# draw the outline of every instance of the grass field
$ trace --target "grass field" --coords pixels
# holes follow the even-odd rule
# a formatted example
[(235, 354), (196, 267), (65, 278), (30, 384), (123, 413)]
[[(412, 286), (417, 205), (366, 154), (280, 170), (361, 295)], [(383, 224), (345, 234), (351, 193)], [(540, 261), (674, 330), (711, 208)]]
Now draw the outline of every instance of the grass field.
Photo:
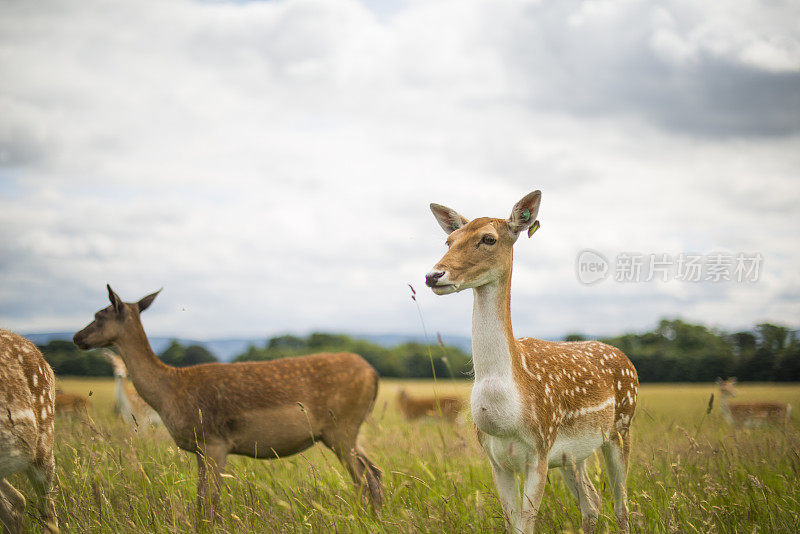
[[(56, 461), (60, 488), (56, 504), (59, 522), (65, 532), (139, 533), (144, 532), (494, 532), (504, 529), (501, 508), (493, 487), (488, 462), (478, 444), (469, 417), (455, 425), (430, 419), (409, 423), (401, 418), (393, 399), (401, 384), (415, 394), (432, 393), (432, 381), (383, 381), (375, 410), (362, 429), (361, 441), (373, 460), (384, 469), (385, 506), (378, 516), (357, 499), (342, 465), (321, 445), (298, 455), (278, 461), (258, 461), (231, 455), (221, 497), (221, 516), (213, 525), (195, 520), (196, 465), (193, 457), (175, 447), (165, 429), (129, 429), (112, 413), (113, 383), (110, 379), (85, 380), (63, 379), (59, 385), (66, 391), (92, 395), (91, 425), (75, 420), (58, 420)], [(772, 428), (734, 432), (722, 422), (717, 405), (709, 416), (705, 415), (713, 385), (643, 385), (633, 431), (632, 465), (628, 481), (632, 528), (638, 532), (800, 532), (799, 436), (800, 385), (741, 385), (739, 400), (771, 399), (791, 402), (795, 409), (790, 430)], [(557, 471), (551, 471), (539, 517), (540, 532), (578, 532), (580, 523), (579, 511)], [(615, 531), (610, 490), (598, 457), (590, 462), (592, 479), (604, 499), (600, 532)], [(469, 396), (471, 382), (438, 382), (438, 391)], [(12, 481), (33, 501), (30, 485), (16, 476)], [(33, 530), (40, 529), (29, 505), (27, 523)]]

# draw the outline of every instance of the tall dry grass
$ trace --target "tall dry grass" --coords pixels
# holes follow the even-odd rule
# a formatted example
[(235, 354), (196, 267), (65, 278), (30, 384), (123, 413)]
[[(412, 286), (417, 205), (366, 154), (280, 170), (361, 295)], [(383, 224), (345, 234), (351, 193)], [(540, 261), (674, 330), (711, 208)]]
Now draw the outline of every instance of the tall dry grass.
[[(196, 468), (194, 458), (177, 449), (164, 429), (129, 428), (112, 414), (113, 380), (69, 380), (59, 381), (63, 390), (92, 396), (91, 423), (68, 419), (58, 421), (56, 455), (60, 488), (57, 501), (59, 521), (65, 532), (119, 533), (162, 532), (501, 532), (503, 523), (488, 464), (476, 440), (471, 422), (455, 425), (437, 419), (403, 420), (394, 401), (398, 386), (416, 395), (432, 395), (432, 381), (384, 381), (374, 412), (362, 431), (362, 440), (371, 457), (384, 469), (386, 505), (378, 516), (356, 498), (346, 473), (332, 454), (320, 446), (281, 461), (261, 461), (231, 456), (216, 523), (199, 522), (194, 515)], [(638, 414), (633, 426), (633, 447), (629, 489), (632, 527), (639, 532), (800, 532), (800, 469), (798, 415), (800, 408), (800, 386), (742, 385), (740, 399), (771, 399), (791, 402), (796, 410), (789, 430), (771, 428), (736, 432), (725, 425), (716, 409), (704, 416), (713, 385), (643, 385)], [(557, 471), (551, 471), (539, 517), (541, 532), (578, 532), (580, 514)], [(615, 530), (610, 490), (598, 458), (590, 461), (593, 481), (603, 496), (602, 532)], [(470, 382), (438, 381), (438, 394), (469, 397)], [(33, 492), (22, 478), (14, 480), (28, 496)], [(40, 531), (35, 516), (30, 512), (26, 524)]]

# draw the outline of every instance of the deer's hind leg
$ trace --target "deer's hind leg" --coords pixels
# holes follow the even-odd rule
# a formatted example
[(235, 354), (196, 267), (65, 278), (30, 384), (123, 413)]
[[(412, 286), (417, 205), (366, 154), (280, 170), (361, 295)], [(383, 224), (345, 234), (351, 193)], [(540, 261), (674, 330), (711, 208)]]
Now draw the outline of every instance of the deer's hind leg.
[(601, 504), (601, 499), (599, 494), (593, 486), (586, 470), (585, 460), (581, 460), (580, 462), (572, 463), (562, 466), (562, 476), (569, 490), (578, 501), (581, 512), (582, 520), (582, 529), (585, 534), (593, 534), (595, 531), (600, 510)]
[(55, 510), (55, 460), (52, 452), (50, 455), (39, 461), (34, 462), (27, 471), (28, 477), (34, 486), (39, 497), (39, 512), (44, 524), (44, 532), (47, 534), (55, 534), (59, 532)]
[(4, 534), (17, 534), (22, 532), (22, 518), (26, 502), (24, 496), (5, 479), (3, 477), (0, 481), (0, 531)]
[(629, 463), (630, 445), (630, 430), (626, 428), (611, 436), (609, 440), (603, 444), (602, 448), (606, 462), (610, 484), (612, 488), (615, 503), (614, 508), (618, 529), (622, 532), (629, 533), (629, 529), (626, 482)]

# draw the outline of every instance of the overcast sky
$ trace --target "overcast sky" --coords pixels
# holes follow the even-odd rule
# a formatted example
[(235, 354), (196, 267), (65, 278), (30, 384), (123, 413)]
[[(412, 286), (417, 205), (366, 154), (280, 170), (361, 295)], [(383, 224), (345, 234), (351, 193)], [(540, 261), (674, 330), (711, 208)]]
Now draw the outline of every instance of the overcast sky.
[[(468, 217), (507, 217), (514, 203), (533, 189), (543, 190), (539, 233), (516, 244), (512, 307), (517, 336), (557, 337), (573, 330), (602, 335), (653, 328), (661, 317), (676, 317), (733, 330), (767, 320), (797, 327), (800, 309), (800, 3), (793, 1), (399, 1), (313, 0), (239, 3), (173, 0), (0, 2), (0, 325), (21, 332), (76, 331), (106, 302), (106, 281), (128, 302), (164, 287), (144, 321), (149, 334), (206, 338), (317, 331), (421, 334), (421, 323), (407, 283), (413, 283), (428, 332), (469, 334), (472, 298), (468, 292), (439, 298), (424, 287), (424, 275), (445, 252), (445, 236), (427, 208), (430, 201), (448, 205)], [(617, 282), (612, 278), (587, 287), (576, 278), (576, 256), (588, 247), (614, 261), (619, 253), (662, 254), (761, 253), (763, 261), (757, 282)]]

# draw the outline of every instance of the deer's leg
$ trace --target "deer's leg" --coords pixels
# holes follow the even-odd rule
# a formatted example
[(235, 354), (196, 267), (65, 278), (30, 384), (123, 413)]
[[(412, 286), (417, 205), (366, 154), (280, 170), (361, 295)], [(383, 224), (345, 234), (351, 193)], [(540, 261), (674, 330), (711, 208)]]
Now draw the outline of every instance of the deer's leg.
[(227, 454), (227, 448), (221, 445), (210, 445), (204, 450), (196, 452), (196, 456), (198, 465), (198, 510), (201, 516), (211, 517), (216, 510), (218, 505), (221, 482), (221, 471), (225, 466)]
[(579, 503), (582, 519), (582, 529), (585, 534), (594, 534), (601, 505), (601, 500), (598, 493), (592, 484), (586, 471), (585, 461), (582, 461), (565, 465), (561, 468), (564, 481), (572, 494), (575, 496)]
[(28, 476), (35, 488), (39, 496), (39, 511), (44, 523), (44, 530), (46, 534), (50, 533), (55, 534), (59, 532), (55, 510), (55, 462), (53, 454), (52, 453), (40, 463), (35, 463), (28, 469)]
[(347, 469), (353, 481), (356, 491), (363, 495), (364, 488), (368, 491), (368, 496), (374, 509), (378, 510), (382, 504), (382, 492), (381, 483), (382, 473), (379, 467), (369, 459), (354, 438), (349, 436), (357, 434), (357, 428), (355, 432), (340, 432), (323, 434), (321, 438), (324, 444), (331, 449), (340, 461)]
[(380, 468), (368, 458), (360, 446), (356, 443), (355, 448), (355, 463), (356, 471), (355, 475), (358, 480), (366, 479), (371, 504), (376, 511), (380, 509), (383, 501), (382, 492), (382, 472)]
[(5, 479), (0, 479), (0, 532), (12, 534), (17, 534), (22, 532), (22, 518), (25, 506), (25, 497)]
[(542, 499), (547, 478), (548, 465), (546, 457), (540, 457), (530, 463), (526, 472), (522, 503), (522, 531), (526, 533), (533, 533), (536, 518), (540, 504)]
[(602, 449), (605, 457), (609, 479), (612, 489), (615, 503), (614, 509), (618, 527), (621, 532), (629, 532), (626, 482), (630, 449), (630, 429), (625, 429), (622, 433), (618, 432), (612, 436), (610, 440), (603, 445)]
[(521, 508), (521, 504), (516, 475), (513, 470), (506, 469), (494, 462), (490, 456), (490, 461), (494, 481), (501, 503), (505, 519), (506, 525), (508, 531), (516, 534), (522, 531)]

